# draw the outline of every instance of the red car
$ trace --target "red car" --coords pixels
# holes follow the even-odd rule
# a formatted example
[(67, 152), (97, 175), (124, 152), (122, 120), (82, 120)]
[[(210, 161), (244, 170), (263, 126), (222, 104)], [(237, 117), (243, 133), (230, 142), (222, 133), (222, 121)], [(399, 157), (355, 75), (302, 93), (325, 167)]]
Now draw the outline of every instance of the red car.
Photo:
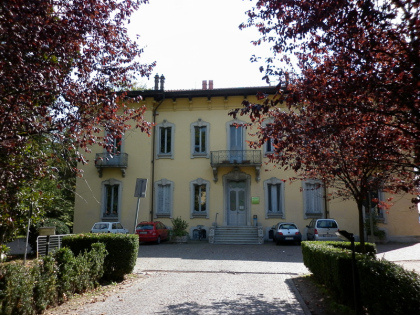
[(139, 237), (139, 241), (142, 242), (155, 242), (158, 244), (162, 241), (168, 239), (169, 235), (169, 231), (167, 227), (162, 223), (158, 221), (153, 221), (155, 222), (143, 222), (139, 223), (136, 227), (136, 233)]

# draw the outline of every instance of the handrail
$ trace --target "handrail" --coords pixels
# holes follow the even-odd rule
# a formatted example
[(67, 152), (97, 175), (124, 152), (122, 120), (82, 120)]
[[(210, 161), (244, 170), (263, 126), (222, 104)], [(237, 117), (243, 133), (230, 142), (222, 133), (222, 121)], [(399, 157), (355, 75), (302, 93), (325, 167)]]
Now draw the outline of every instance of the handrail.
[(214, 225), (216, 229), (217, 226), (217, 221), (218, 213), (216, 213), (216, 214)]

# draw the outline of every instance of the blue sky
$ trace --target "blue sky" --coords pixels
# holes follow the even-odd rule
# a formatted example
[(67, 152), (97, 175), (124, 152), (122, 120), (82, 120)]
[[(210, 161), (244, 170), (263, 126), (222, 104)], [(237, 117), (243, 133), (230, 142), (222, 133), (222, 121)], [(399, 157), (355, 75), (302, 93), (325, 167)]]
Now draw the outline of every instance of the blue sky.
[[(258, 68), (265, 63), (251, 63), (250, 58), (253, 54), (269, 56), (270, 52), (267, 47), (253, 46), (250, 41), (259, 37), (257, 31), (252, 29), (239, 30), (238, 26), (247, 20), (245, 12), (253, 6), (256, 1), (245, 0), (150, 0), (149, 4), (141, 5), (139, 10), (131, 17), (131, 22), (128, 26), (130, 36), (140, 35), (138, 42), (145, 50), (141, 59), (144, 62), (158, 61), (152, 77), (157, 73), (166, 77), (165, 90), (190, 89), (199, 89), (203, 80), (213, 80), (215, 88), (262, 86), (266, 85)], [(146, 84), (149, 89), (154, 87), (153, 79), (139, 79), (139, 83)]]

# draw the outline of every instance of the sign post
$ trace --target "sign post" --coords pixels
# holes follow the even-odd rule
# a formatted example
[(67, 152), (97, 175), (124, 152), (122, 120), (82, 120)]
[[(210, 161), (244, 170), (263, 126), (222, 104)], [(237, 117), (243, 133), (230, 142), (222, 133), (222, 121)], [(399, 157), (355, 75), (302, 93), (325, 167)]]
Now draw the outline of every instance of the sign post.
[(138, 178), (136, 181), (136, 185), (135, 190), (134, 197), (138, 197), (136, 211), (135, 219), (134, 224), (134, 232), (135, 234), (137, 224), (139, 208), (140, 206), (140, 198), (145, 198), (146, 196), (147, 184), (148, 180), (146, 179)]

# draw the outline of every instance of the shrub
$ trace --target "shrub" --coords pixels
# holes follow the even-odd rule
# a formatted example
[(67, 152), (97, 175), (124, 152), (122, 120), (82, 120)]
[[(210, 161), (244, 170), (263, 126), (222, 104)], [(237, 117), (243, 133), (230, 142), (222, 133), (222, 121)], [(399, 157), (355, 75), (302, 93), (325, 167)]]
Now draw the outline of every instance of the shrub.
[(67, 236), (62, 239), (62, 245), (71, 249), (75, 255), (81, 253), (90, 248), (93, 243), (104, 243), (106, 250), (108, 253), (105, 259), (103, 279), (111, 281), (119, 281), (123, 280), (125, 275), (132, 272), (136, 263), (138, 252), (139, 243), (137, 235), (109, 234), (111, 233), (97, 234), (88, 233), (90, 234), (83, 234)]
[(75, 257), (69, 249), (63, 248), (52, 254), (35, 261), (31, 267), (27, 267), (20, 264), (10, 263), (1, 265), (0, 270), (0, 314), (19, 314), (24, 315), (41, 313), (50, 306), (56, 305), (75, 293), (81, 293), (98, 285), (103, 272), (103, 265), (105, 258), (106, 252), (104, 244), (97, 243), (92, 245), (92, 249)]
[[(418, 314), (420, 309), (420, 276), (414, 272), (408, 271), (393, 263), (385, 260), (377, 260), (373, 254), (376, 250), (375, 244), (366, 244), (368, 255), (356, 254), (356, 280), (357, 290), (360, 294), (360, 304), (367, 308), (369, 314), (387, 314), (391, 309), (393, 314)], [(340, 302), (349, 306), (354, 306), (351, 252), (345, 242), (340, 243), (322, 242), (302, 242), (303, 263), (314, 275), (315, 279), (321, 283), (326, 284), (330, 291)], [(359, 244), (355, 244), (356, 249), (360, 249)]]
[(416, 314), (420, 314), (420, 276), (413, 271), (409, 271), (394, 263), (384, 260), (361, 259), (357, 261), (360, 280), (360, 287), (363, 305), (367, 307), (369, 314), (388, 314), (391, 309), (393, 315)]
[(56, 261), (57, 265), (57, 275), (60, 280), (57, 289), (58, 299), (59, 303), (64, 302), (69, 296), (73, 295), (76, 291), (78, 270), (78, 263), (76, 258), (71, 250), (67, 248), (61, 248), (55, 252)]
[(35, 304), (35, 308), (39, 314), (49, 306), (57, 304), (57, 288), (56, 288), (58, 280), (57, 277), (57, 268), (55, 260), (52, 255), (48, 255), (37, 261), (32, 268), (33, 279), (35, 280), (33, 295), (33, 299)]
[(20, 264), (5, 264), (1, 266), (0, 275), (0, 314), (8, 315), (21, 314), (35, 314), (32, 303), (32, 297), (34, 285), (35, 283), (33, 274), (31, 270)]
[(189, 225), (187, 222), (180, 217), (176, 217), (178, 218), (173, 218), (171, 221), (173, 226), (172, 233), (172, 235), (177, 236), (183, 236), (188, 235), (187, 229)]

